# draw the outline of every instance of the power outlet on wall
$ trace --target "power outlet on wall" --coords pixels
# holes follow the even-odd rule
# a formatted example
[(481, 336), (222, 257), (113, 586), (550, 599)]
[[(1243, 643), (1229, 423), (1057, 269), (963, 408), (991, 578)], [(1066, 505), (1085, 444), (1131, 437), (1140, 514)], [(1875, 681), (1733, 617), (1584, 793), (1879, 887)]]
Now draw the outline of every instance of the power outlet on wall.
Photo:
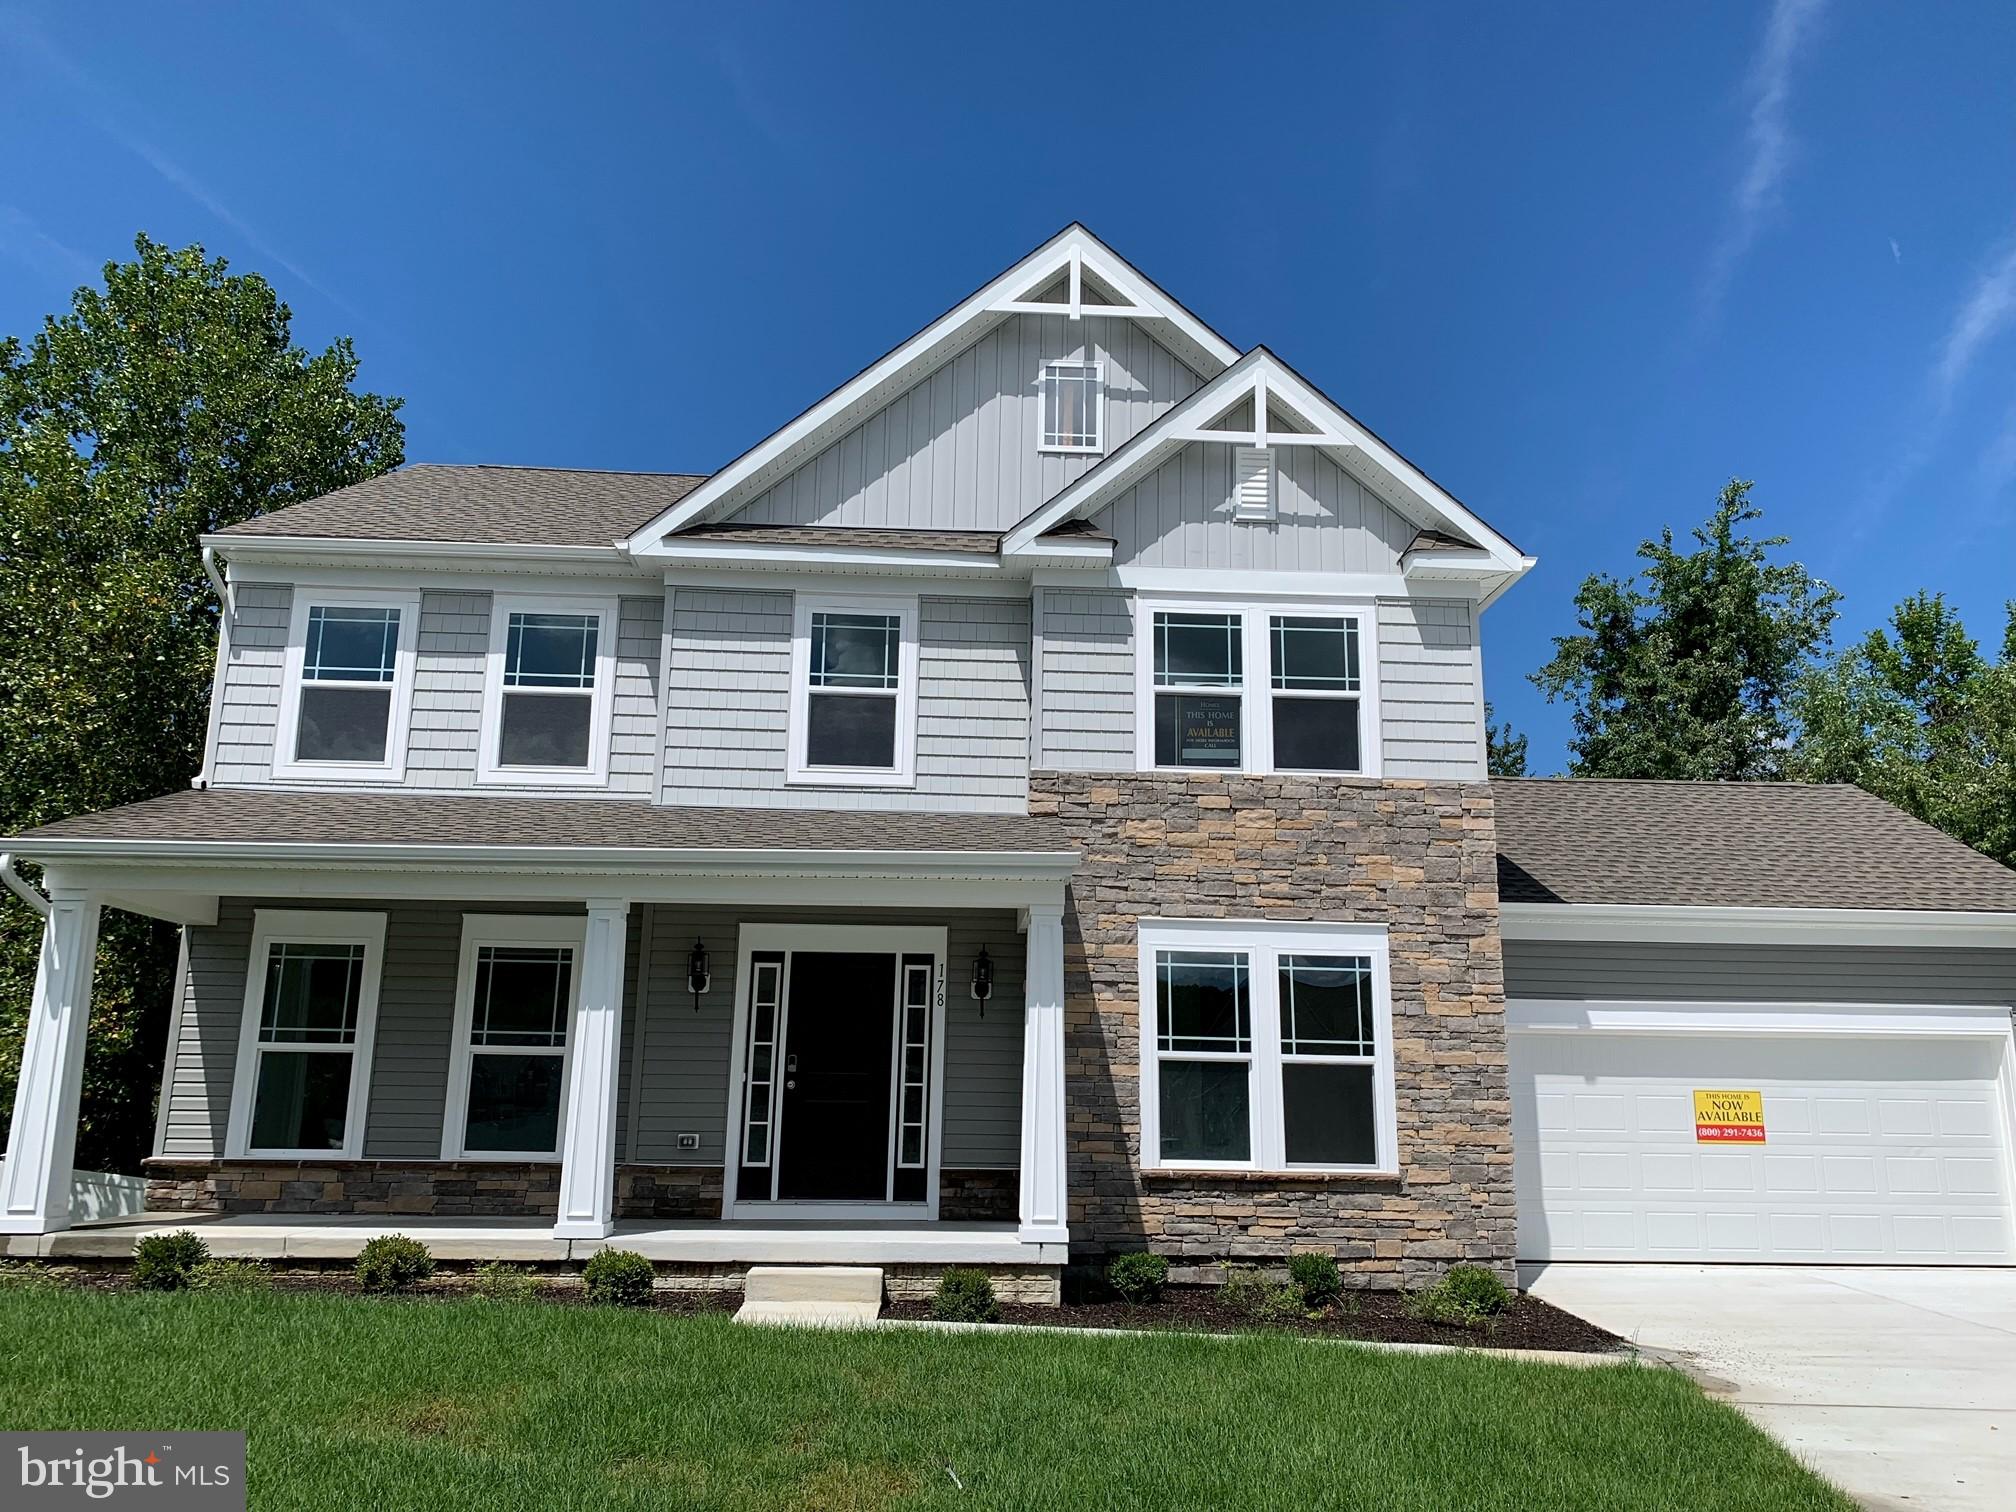
[(677, 1137), (677, 1148), (682, 1151), (697, 1151), (700, 1146), (700, 1136), (696, 1133), (680, 1133)]

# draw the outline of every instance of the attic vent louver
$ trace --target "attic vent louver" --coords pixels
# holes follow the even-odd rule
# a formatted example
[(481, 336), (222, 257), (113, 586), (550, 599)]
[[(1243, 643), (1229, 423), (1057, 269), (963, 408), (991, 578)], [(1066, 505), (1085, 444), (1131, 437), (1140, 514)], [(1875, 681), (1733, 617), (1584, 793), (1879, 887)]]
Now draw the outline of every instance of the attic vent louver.
[(1275, 517), (1275, 482), (1271, 448), (1242, 446), (1235, 449), (1234, 518), (1240, 521), (1268, 521)]

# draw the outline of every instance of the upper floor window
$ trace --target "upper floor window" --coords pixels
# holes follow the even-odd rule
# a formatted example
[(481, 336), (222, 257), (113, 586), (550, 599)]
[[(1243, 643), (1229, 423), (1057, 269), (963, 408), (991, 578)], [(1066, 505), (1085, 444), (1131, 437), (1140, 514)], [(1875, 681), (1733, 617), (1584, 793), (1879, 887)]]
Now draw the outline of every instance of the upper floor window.
[(1137, 748), (1142, 768), (1377, 775), (1377, 744), (1369, 713), (1375, 706), (1363, 642), (1368, 611), (1338, 607), (1168, 604), (1142, 599), (1137, 628)]
[(1104, 451), (1103, 420), (1103, 371), (1100, 363), (1083, 361), (1057, 361), (1044, 364), (1039, 384), (1040, 450), (1096, 453)]
[(917, 606), (914, 600), (824, 599), (800, 595), (796, 608), (793, 645), (789, 778), (792, 782), (887, 786), (907, 785), (914, 780)]
[(606, 780), (614, 672), (615, 604), (598, 600), (515, 599), (500, 596), (494, 609), (484, 706), (481, 778), (490, 782), (598, 784)]
[(281, 778), (330, 777), (377, 781), (397, 780), (402, 776), (419, 606), (418, 596), (346, 589), (325, 591), (304, 586), (296, 589), (283, 681), (274, 775)]

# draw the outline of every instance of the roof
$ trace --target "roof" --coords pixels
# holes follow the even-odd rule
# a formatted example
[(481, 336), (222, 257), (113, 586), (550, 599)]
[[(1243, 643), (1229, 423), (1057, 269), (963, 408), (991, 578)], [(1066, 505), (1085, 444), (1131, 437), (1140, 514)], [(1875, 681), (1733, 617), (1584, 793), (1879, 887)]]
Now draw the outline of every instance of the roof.
[(791, 546), (828, 546), (861, 549), (909, 550), (993, 555), (999, 551), (999, 532), (762, 524), (725, 522), (690, 526), (677, 533), (673, 541), (709, 540), (749, 544)]
[(608, 547), (680, 500), (707, 476), (703, 474), (623, 472), (484, 465), (416, 464), (235, 525), (219, 533), (223, 537), (358, 539), (463, 543)]
[(661, 806), (627, 801), (381, 793), (295, 792), (213, 788), (184, 790), (139, 803), (57, 821), (0, 843), (33, 858), (43, 841), (211, 842), (220, 844), (468, 846), (475, 847), (928, 852), (1063, 852), (1072, 849), (1055, 823), (1018, 815)]
[(1505, 903), (1932, 910), (2016, 912), (2016, 873), (1863, 790), (1843, 785), (1626, 780), (1494, 778), (1499, 889)]

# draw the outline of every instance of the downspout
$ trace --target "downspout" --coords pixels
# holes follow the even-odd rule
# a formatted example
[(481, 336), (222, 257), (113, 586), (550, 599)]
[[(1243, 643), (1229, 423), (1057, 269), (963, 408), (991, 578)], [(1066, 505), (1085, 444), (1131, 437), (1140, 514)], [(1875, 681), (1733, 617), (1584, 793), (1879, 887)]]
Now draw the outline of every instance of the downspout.
[(13, 853), (0, 853), (0, 881), (40, 916), (46, 920), (50, 911), (49, 900), (16, 871)]
[(220, 723), (223, 683), (228, 660), (230, 630), (235, 616), (235, 595), (227, 579), (219, 569), (215, 548), (205, 545), (201, 553), (202, 569), (218, 599), (220, 610), (217, 643), (202, 765), (191, 786), (205, 790), (211, 785)]

